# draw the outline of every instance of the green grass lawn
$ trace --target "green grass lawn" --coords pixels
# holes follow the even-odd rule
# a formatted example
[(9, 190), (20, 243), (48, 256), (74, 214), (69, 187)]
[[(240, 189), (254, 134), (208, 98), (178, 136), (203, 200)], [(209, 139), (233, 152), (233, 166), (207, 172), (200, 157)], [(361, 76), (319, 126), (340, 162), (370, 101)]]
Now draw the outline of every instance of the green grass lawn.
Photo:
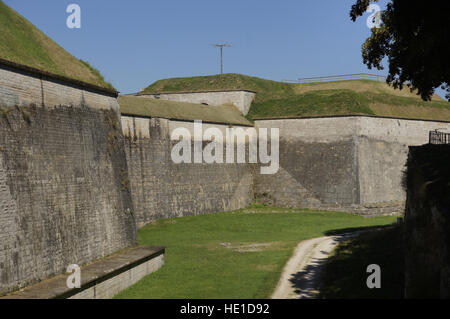
[[(414, 97), (398, 96), (377, 90), (360, 92), (345, 88), (347, 89), (325, 89), (309, 91), (302, 93), (289, 95), (284, 97), (270, 100), (260, 101), (256, 100), (253, 104), (247, 116), (250, 119), (278, 117), (297, 117), (342, 115), (357, 114), (398, 117), (401, 118), (410, 118), (444, 120), (450, 120), (450, 103), (443, 101), (426, 102)], [(374, 85), (379, 85), (375, 81)]]
[(284, 265), (292, 254), (295, 246), (302, 240), (322, 236), (328, 232), (348, 228), (392, 224), (396, 218), (388, 217), (366, 218), (346, 213), (305, 211), (306, 210), (260, 207), (251, 208), (230, 212), (160, 220), (139, 230), (138, 235), (140, 245), (166, 245), (166, 263), (162, 268), (116, 296), (118, 298), (267, 298), (275, 288)]
[[(366, 232), (341, 243), (327, 261), (322, 276), (322, 284), (320, 298), (331, 299), (353, 299), (357, 298), (370, 299), (382, 298), (385, 299), (399, 299), (403, 298), (404, 288), (404, 252), (402, 230), (401, 226), (389, 226), (381, 230)], [(380, 266), (381, 270), (381, 289), (368, 289), (366, 283), (367, 277), (370, 275), (364, 271), (369, 264), (376, 264)]]

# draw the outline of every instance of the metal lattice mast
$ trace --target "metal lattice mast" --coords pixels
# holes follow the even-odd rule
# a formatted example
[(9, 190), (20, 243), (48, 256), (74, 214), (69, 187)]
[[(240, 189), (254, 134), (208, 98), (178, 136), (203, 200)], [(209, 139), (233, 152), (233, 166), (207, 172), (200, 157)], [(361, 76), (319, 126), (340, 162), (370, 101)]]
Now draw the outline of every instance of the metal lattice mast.
[(221, 74), (223, 74), (223, 48), (226, 47), (233, 47), (229, 44), (212, 44), (212, 46), (220, 48), (220, 64)]

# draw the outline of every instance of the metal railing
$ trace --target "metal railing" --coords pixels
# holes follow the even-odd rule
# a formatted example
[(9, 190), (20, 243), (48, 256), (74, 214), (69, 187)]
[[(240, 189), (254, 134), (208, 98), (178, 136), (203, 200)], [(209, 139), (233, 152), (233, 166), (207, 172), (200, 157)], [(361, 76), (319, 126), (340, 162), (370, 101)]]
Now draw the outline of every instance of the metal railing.
[(335, 81), (358, 80), (370, 80), (384, 82), (386, 81), (386, 77), (381, 75), (377, 75), (362, 73), (352, 74), (339, 75), (320, 77), (300, 78), (297, 80), (283, 80), (283, 82), (302, 83), (312, 83), (331, 82)]
[(437, 130), (435, 130), (429, 132), (429, 143), (432, 144), (450, 144), (450, 133), (441, 132)]

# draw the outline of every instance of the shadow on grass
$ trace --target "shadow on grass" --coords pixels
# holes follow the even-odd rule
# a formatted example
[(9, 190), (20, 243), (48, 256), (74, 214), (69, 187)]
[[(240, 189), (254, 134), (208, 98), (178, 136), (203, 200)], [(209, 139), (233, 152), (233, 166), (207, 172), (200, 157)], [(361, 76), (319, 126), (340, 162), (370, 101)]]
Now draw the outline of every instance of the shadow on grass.
[(321, 259), (313, 259), (309, 265), (302, 271), (292, 274), (292, 276), (289, 280), (292, 284), (295, 290), (294, 291), (298, 298), (307, 299), (312, 299), (317, 298), (317, 288), (316, 284), (319, 279), (325, 263), (325, 261)]
[[(330, 256), (330, 253), (325, 251), (321, 251), (323, 258), (313, 258), (304, 270), (291, 275), (290, 281), (291, 283), (297, 298), (304, 299), (317, 299), (319, 294), (318, 287), (322, 279), (322, 275), (327, 264), (327, 260)], [(358, 227), (338, 229), (325, 232), (326, 236), (336, 236), (335, 240), (338, 245), (344, 242), (354, 239), (355, 236), (359, 236), (362, 232), (375, 231), (394, 227), (391, 225), (387, 225), (385, 226), (376, 226)]]
[[(344, 229), (328, 232), (332, 235), (353, 231), (370, 230), (362, 232), (358, 235), (347, 239), (341, 242), (333, 253), (323, 266), (319, 298), (332, 299), (403, 299), (404, 283), (404, 250), (402, 225), (390, 225), (382, 227), (369, 227)], [(381, 267), (381, 289), (368, 289), (366, 282), (370, 273), (366, 272), (367, 266), (375, 263)]]
[(354, 227), (331, 230), (324, 233), (326, 236), (330, 236), (343, 235), (343, 234), (359, 232), (364, 231), (376, 231), (395, 227), (397, 225), (392, 224), (391, 225), (387, 225), (379, 226), (380, 225), (372, 226)]

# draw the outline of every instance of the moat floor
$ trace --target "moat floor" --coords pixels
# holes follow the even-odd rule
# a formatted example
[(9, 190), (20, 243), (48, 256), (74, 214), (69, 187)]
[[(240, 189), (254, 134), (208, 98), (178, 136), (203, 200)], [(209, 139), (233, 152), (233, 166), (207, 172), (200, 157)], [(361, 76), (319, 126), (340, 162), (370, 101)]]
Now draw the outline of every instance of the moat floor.
[(299, 242), (312, 238), (335, 235), (366, 227), (391, 224), (396, 221), (394, 217), (384, 217), (366, 218), (348, 213), (311, 211), (298, 209), (287, 209), (256, 206), (245, 209), (231, 212), (160, 220), (139, 230), (138, 236), (140, 245), (166, 245), (166, 263), (164, 267), (117, 295), (116, 298), (197, 298), (201, 299), (214, 298), (267, 298), (271, 296), (276, 287), (286, 263), (290, 258)]

